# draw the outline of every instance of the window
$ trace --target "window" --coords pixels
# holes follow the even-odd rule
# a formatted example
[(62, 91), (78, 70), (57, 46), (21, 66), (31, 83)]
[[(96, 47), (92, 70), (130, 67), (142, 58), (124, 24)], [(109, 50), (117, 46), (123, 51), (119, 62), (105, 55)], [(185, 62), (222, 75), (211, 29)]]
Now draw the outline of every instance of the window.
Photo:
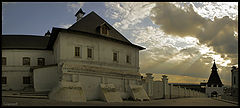
[(118, 52), (113, 52), (113, 61), (118, 62)]
[(75, 55), (76, 57), (80, 57), (80, 47), (75, 47)]
[(106, 26), (102, 26), (102, 34), (103, 34), (107, 35), (107, 31), (108, 33), (107, 28)]
[(7, 77), (2, 77), (2, 84), (7, 84)]
[(30, 58), (28, 57), (23, 57), (23, 65), (30, 65)]
[(43, 58), (38, 58), (38, 66), (44, 66), (45, 64), (45, 59)]
[(101, 29), (100, 32), (100, 33), (104, 35), (108, 35), (109, 32), (108, 31), (109, 29), (107, 25), (105, 24), (103, 24), (100, 29)]
[(6, 57), (2, 57), (2, 65), (6, 65)]
[(87, 48), (87, 57), (91, 59), (93, 58), (93, 48)]
[(126, 55), (126, 63), (131, 63), (131, 59), (129, 55)]
[(30, 77), (23, 77), (23, 84), (30, 84)]

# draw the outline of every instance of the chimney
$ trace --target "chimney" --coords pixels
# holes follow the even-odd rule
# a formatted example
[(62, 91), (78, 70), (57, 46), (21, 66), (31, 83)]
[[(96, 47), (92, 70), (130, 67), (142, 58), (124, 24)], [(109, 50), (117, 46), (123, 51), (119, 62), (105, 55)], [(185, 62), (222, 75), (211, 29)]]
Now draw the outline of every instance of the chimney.
[(77, 17), (77, 21), (78, 21), (84, 16), (85, 12), (84, 13), (80, 7), (79, 11), (74, 15)]
[(50, 37), (51, 33), (50, 34), (49, 29), (47, 33), (45, 33), (46, 38), (47, 37)]

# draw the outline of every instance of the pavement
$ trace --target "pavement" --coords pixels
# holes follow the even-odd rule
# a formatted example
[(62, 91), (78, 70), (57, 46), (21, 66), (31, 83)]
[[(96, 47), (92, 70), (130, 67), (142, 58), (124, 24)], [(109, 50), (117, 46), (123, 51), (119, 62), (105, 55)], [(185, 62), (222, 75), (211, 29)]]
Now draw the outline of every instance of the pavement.
[(44, 99), (48, 99), (48, 95), (46, 94), (38, 93), (34, 93), (28, 92), (30, 93), (27, 92), (23, 93), (25, 92), (15, 91), (2, 91), (2, 97), (6, 97), (21, 98), (31, 98)]
[(225, 102), (238, 105), (238, 102), (234, 101), (232, 101), (224, 99), (213, 97), (215, 98), (211, 98), (213, 99)]
[(199, 98), (185, 98), (167, 99), (163, 99), (147, 101), (131, 101), (115, 102), (109, 103), (102, 101), (97, 101), (77, 102), (63, 102), (51, 100), (49, 100), (47, 94), (41, 93), (22, 93), (18, 91), (2, 91), (2, 105), (5, 106), (238, 106), (238, 102), (237, 102), (226, 100), (219, 98), (209, 98), (205, 97)]
[(5, 106), (238, 106), (237, 104), (233, 104), (231, 103), (225, 102), (210, 98), (185, 98), (167, 99), (163, 99), (147, 101), (131, 101), (115, 102), (109, 103), (102, 101), (96, 101), (78, 102), (65, 102), (55, 101), (47, 99), (29, 98), (25, 98), (7, 97), (2, 97), (2, 105)]

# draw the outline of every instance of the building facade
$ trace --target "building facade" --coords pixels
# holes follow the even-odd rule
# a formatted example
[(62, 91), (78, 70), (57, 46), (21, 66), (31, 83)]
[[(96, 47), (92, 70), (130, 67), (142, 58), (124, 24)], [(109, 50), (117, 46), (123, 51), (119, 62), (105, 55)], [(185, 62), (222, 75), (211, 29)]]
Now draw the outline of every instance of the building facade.
[(195, 96), (205, 96), (198, 91), (173, 86), (168, 84), (168, 79), (166, 75), (163, 76), (162, 81), (153, 81), (152, 73), (148, 73), (146, 78), (141, 77), (139, 63), (139, 51), (146, 49), (144, 48), (133, 44), (109, 24), (94, 12), (90, 13), (84, 17), (84, 13), (81, 8), (75, 15), (77, 18), (77, 22), (67, 29), (53, 27), (51, 33), (49, 31), (43, 36), (19, 35), (2, 35), (2, 86), (3, 90), (12, 90), (38, 92), (48, 92), (48, 98), (52, 100), (63, 101), (84, 102), (91, 100), (103, 100), (109, 102), (121, 102), (125, 99), (144, 100)]
[(54, 100), (71, 101), (80, 101), (104, 99), (107, 96), (100, 90), (107, 89), (113, 89), (115, 94), (117, 93), (122, 98), (129, 98), (131, 95), (130, 85), (139, 85), (139, 81), (141, 80), (141, 76), (139, 72), (139, 51), (146, 48), (133, 44), (103, 19), (94, 12), (92, 12), (83, 17), (85, 13), (80, 9), (76, 14), (77, 22), (67, 29), (53, 27), (51, 33), (48, 31), (45, 36), (11, 35), (2, 35), (2, 86), (3, 90), (23, 90), (30, 89), (36, 92), (49, 91), (49, 98)]

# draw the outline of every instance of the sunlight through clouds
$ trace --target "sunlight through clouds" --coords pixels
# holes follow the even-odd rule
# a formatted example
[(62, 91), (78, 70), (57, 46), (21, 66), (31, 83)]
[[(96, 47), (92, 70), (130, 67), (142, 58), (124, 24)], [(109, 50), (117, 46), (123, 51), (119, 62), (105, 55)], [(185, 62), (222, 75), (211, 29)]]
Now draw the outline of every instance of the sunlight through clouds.
[[(232, 38), (238, 38), (238, 27), (235, 20), (238, 16), (238, 7), (237, 3), (213, 2), (178, 2), (164, 3), (156, 2), (146, 3), (148, 2), (141, 3), (128, 2), (124, 3), (105, 3), (107, 10), (106, 12), (108, 17), (116, 21), (113, 25), (122, 32), (129, 32), (130, 36), (134, 38), (133, 43), (146, 47), (146, 50), (140, 52), (140, 72), (146, 73), (144, 72), (163, 73), (170, 74), (175, 71), (175, 75), (181, 75), (183, 74), (190, 77), (197, 75), (208, 78), (210, 74), (210, 69), (214, 58), (215, 60), (220, 69), (220, 76), (227, 74), (222, 71), (230, 71), (225, 69), (226, 68), (237, 63), (236, 59), (237, 55), (235, 50), (230, 50), (231, 48), (235, 49), (237, 41)], [(147, 21), (144, 19), (149, 19), (149, 17), (153, 24), (144, 25)], [(191, 69), (196, 70), (194, 74)]]

